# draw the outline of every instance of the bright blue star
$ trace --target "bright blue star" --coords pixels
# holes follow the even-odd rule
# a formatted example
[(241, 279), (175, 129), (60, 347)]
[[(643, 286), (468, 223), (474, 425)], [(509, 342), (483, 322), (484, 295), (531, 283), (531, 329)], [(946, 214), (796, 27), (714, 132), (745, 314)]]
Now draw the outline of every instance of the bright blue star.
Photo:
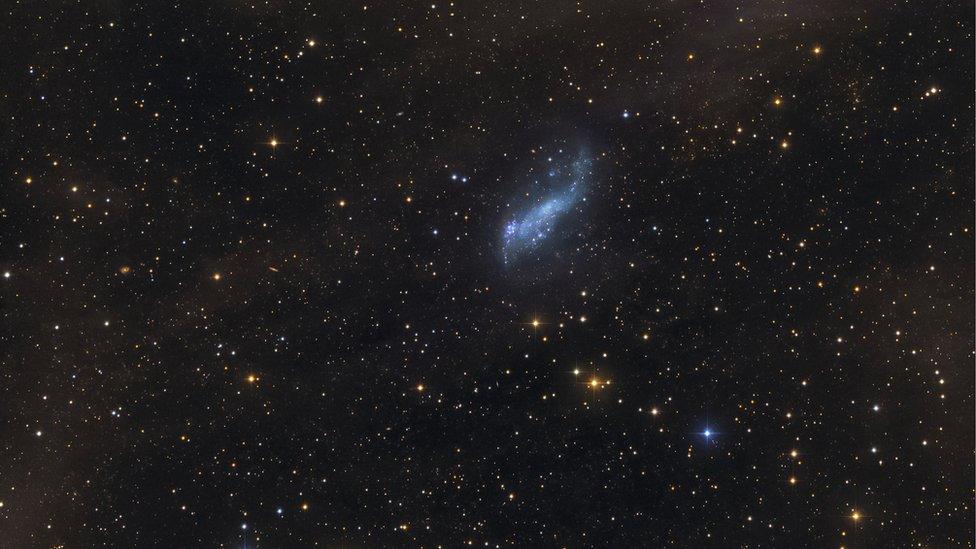
[(695, 434), (700, 436), (707, 442), (711, 442), (716, 436), (721, 434), (713, 429), (711, 426), (706, 426), (703, 430)]

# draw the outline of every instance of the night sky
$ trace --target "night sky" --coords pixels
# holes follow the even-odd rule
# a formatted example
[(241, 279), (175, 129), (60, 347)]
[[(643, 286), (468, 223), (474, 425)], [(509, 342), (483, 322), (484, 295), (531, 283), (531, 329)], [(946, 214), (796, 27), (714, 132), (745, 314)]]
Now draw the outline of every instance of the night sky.
[(971, 2), (458, 1), (453, 3), (237, 1), (9, 1), (0, 17), (0, 197), (0, 547), (332, 548), (453, 547), (974, 547), (974, 7)]

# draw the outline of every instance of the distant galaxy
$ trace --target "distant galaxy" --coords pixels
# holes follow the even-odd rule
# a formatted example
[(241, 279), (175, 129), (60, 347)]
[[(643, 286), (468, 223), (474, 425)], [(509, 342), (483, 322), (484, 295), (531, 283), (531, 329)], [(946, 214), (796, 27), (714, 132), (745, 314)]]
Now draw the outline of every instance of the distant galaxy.
[(582, 214), (582, 207), (590, 180), (592, 162), (583, 151), (574, 156), (567, 156), (561, 149), (555, 157), (546, 157), (540, 169), (544, 175), (534, 177), (525, 193), (531, 197), (530, 202), (505, 222), (502, 232), (502, 259), (506, 266), (538, 250), (553, 234), (567, 218)]

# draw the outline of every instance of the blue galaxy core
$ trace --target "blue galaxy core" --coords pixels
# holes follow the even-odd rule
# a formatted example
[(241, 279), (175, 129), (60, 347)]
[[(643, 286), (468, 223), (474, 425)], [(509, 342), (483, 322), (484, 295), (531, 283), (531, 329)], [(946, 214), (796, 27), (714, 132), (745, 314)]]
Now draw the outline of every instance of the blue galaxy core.
[(561, 223), (574, 210), (578, 211), (578, 205), (585, 200), (584, 196), (590, 173), (590, 161), (581, 154), (574, 161), (561, 163), (550, 159), (544, 182), (534, 181), (535, 185), (545, 187), (548, 191), (540, 194), (535, 203), (512, 216), (504, 225), (502, 236), (502, 252), (503, 260), (507, 265), (538, 249), (554, 234)]

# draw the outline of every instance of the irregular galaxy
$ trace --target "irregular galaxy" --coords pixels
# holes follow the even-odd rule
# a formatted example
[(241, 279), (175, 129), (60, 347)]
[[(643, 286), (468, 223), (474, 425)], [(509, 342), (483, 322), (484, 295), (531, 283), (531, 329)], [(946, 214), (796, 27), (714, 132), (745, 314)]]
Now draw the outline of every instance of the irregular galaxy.
[[(536, 250), (550, 238), (570, 212), (579, 211), (578, 206), (585, 201), (584, 195), (591, 175), (591, 161), (581, 152), (576, 159), (567, 166), (558, 164), (552, 157), (547, 160), (554, 165), (547, 166), (548, 170), (545, 176), (545, 186), (549, 189), (533, 205), (511, 218), (505, 223), (502, 236), (502, 252), (503, 262), (507, 265)], [(540, 186), (541, 181), (535, 180), (532, 186)]]

